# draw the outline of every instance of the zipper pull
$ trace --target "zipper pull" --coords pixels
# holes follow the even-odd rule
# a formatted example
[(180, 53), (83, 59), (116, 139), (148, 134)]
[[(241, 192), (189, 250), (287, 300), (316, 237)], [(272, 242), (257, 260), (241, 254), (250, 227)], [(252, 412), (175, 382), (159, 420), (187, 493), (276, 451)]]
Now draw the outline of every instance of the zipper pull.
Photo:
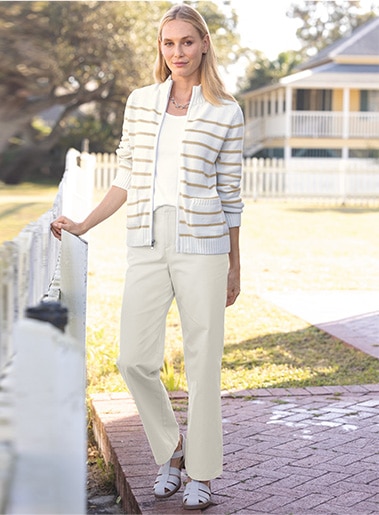
[(152, 240), (151, 243), (151, 249), (154, 249), (155, 240)]

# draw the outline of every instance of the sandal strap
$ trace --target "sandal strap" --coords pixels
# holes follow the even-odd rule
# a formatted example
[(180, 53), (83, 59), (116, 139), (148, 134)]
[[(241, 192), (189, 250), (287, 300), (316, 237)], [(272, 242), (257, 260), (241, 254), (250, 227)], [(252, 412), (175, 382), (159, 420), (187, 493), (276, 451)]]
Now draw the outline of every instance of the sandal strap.
[(170, 460), (174, 458), (184, 457), (184, 453), (183, 449), (181, 449), (179, 450), (174, 452), (171, 458), (170, 459)]
[(185, 505), (190, 506), (197, 507), (210, 502), (211, 495), (211, 491), (209, 487), (203, 483), (196, 480), (192, 480), (191, 482), (187, 483), (183, 497), (183, 501)]

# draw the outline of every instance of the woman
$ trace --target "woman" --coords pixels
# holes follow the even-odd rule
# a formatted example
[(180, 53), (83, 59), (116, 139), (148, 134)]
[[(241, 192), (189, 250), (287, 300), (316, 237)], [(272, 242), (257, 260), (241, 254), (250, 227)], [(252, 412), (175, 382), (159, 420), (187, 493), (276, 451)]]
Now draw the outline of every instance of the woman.
[[(52, 232), (59, 238), (63, 229), (79, 236), (113, 214), (127, 199), (127, 268), (121, 320), (120, 350), (118, 366), (136, 403), (156, 462), (160, 467), (154, 489), (156, 498), (168, 498), (181, 487), (181, 470), (185, 465), (188, 477), (183, 497), (183, 508), (188, 509), (203, 509), (211, 504), (210, 480), (221, 474), (223, 462), (220, 381), (223, 348), (225, 307), (234, 303), (240, 291), (239, 230), (243, 204), (240, 197), (243, 127), (243, 113), (234, 98), (227, 92), (218, 74), (214, 50), (206, 23), (198, 12), (187, 4), (172, 6), (161, 20), (158, 37), (158, 53), (155, 68), (155, 84), (132, 91), (127, 101), (122, 137), (118, 150), (119, 170), (111, 188), (102, 201), (82, 223), (75, 223), (63, 216), (52, 223)], [(175, 296), (181, 319), (185, 364), (189, 398), (187, 436), (181, 435), (166, 391), (160, 380), (160, 370), (163, 364), (166, 315)]]

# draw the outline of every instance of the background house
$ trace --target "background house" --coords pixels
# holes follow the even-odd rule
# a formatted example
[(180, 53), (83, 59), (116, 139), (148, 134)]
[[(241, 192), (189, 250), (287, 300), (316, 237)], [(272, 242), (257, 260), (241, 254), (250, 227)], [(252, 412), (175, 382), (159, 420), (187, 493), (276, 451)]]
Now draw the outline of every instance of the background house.
[(379, 18), (374, 18), (354, 31), (350, 36), (340, 39), (297, 68), (295, 73), (283, 78), (276, 84), (250, 91), (244, 94), (246, 128), (244, 153), (246, 157), (272, 157), (283, 158), (287, 162), (292, 158), (299, 158), (303, 157), (349, 159), (355, 158), (368, 159), (379, 158)]

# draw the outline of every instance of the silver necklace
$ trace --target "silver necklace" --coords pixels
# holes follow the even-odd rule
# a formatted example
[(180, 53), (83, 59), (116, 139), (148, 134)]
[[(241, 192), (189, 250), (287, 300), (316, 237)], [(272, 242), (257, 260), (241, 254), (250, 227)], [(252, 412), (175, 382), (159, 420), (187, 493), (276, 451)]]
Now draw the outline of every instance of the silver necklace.
[(183, 110), (188, 108), (190, 104), (190, 101), (184, 104), (179, 104), (175, 101), (174, 97), (170, 97), (170, 100), (173, 104), (175, 108)]

